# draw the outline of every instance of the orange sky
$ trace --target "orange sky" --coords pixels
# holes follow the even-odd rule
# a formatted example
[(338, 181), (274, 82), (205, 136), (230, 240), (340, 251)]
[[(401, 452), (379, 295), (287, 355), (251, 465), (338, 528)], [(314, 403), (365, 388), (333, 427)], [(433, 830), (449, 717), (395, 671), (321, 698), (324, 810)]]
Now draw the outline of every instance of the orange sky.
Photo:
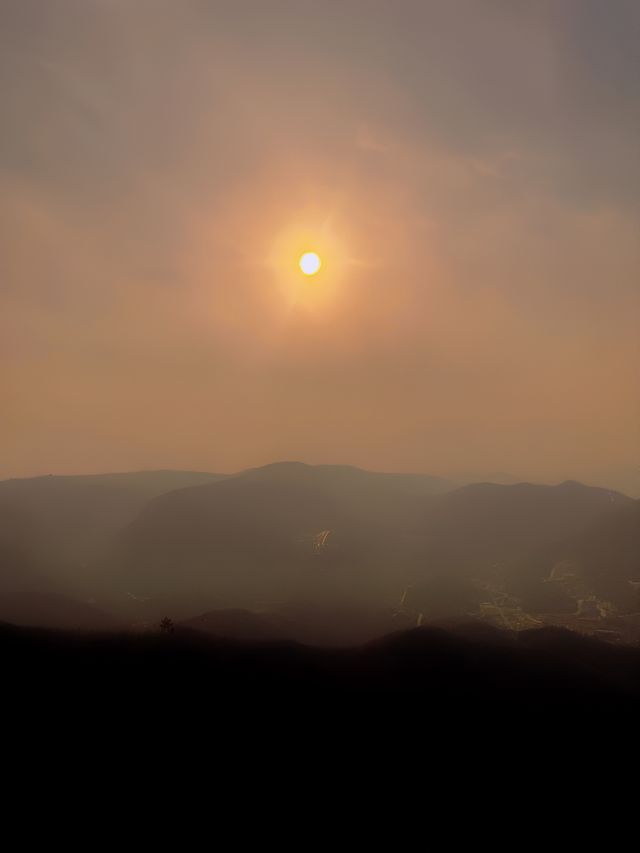
[[(228, 471), (281, 459), (350, 463), (371, 468), (449, 474), (501, 471), (535, 479), (598, 478), (603, 472), (634, 468), (640, 460), (640, 303), (638, 50), (640, 8), (634, 2), (439, 2), (355, 0), (123, 2), (9, 0), (0, 7), (0, 107), (3, 117), (0, 169), (0, 477), (45, 473), (173, 467)], [(326, 263), (316, 279), (305, 281), (294, 265), (306, 243), (317, 242)]]

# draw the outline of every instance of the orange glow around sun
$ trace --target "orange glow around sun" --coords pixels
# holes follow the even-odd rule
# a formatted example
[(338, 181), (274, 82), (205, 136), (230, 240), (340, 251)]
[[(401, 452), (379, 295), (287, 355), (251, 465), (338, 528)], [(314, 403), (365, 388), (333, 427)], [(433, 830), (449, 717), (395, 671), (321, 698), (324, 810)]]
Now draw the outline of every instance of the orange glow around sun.
[(273, 271), (276, 283), (288, 304), (303, 306), (315, 310), (326, 308), (336, 300), (345, 281), (345, 273), (349, 262), (344, 245), (327, 222), (321, 222), (317, 225), (291, 226), (281, 231), (274, 240), (269, 257), (269, 266)]

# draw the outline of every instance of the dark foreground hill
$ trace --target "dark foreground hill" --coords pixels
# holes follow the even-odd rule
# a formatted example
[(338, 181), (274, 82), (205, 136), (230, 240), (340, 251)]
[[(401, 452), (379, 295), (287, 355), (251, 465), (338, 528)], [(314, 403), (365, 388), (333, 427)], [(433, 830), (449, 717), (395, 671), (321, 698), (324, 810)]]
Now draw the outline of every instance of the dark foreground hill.
[(483, 626), (461, 626), (454, 630), (420, 629), (397, 633), (354, 649), (324, 650), (285, 641), (243, 642), (216, 640), (184, 630), (169, 634), (118, 634), (88, 635), (0, 626), (0, 655), (3, 661), (3, 683), (6, 708), (25, 701), (50, 710), (53, 703), (64, 703), (87, 715), (110, 708), (153, 708), (155, 713), (174, 712), (185, 718), (208, 715), (212, 726), (220, 714), (242, 711), (261, 716), (272, 710), (296, 716), (325, 706), (345, 710), (364, 701), (372, 713), (383, 706), (419, 710), (427, 723), (429, 714), (454, 709), (466, 715), (472, 725), (474, 711), (482, 707), (521, 708), (574, 706), (583, 712), (597, 705), (637, 707), (640, 700), (640, 649), (610, 646), (562, 630), (544, 629), (513, 635)]

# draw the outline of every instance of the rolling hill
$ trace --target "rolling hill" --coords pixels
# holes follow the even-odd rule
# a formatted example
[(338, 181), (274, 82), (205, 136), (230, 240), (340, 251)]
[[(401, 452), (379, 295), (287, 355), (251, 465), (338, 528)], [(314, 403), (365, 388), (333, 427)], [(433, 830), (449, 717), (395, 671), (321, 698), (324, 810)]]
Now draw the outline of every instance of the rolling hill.
[(627, 502), (615, 512), (599, 519), (580, 534), (558, 544), (551, 550), (550, 562), (563, 565), (579, 575), (597, 596), (610, 601), (624, 610), (640, 612), (640, 500)]
[[(405, 587), (442, 576), (484, 580), (500, 576), (502, 581), (535, 570), (537, 583), (550, 571), (538, 558), (550, 545), (578, 535), (599, 521), (634, 503), (623, 495), (571, 482), (557, 486), (476, 484), (445, 492), (441, 484), (400, 475), (382, 475), (339, 466), (309, 466), (298, 463), (282, 463), (248, 471), (215, 483), (175, 491), (153, 500), (123, 534), (118, 555), (122, 582), (138, 594), (175, 602), (178, 608), (252, 608), (279, 607), (289, 600), (313, 600), (330, 604), (369, 601), (389, 608)], [(456, 591), (457, 600), (467, 600), (469, 595)]]
[(94, 563), (103, 559), (117, 533), (133, 520), (143, 507), (155, 496), (174, 489), (220, 479), (222, 475), (176, 471), (151, 471), (145, 472), (83, 476), (50, 476), (0, 481), (0, 584), (75, 594), (81, 590), (81, 598), (90, 591), (83, 586), (83, 581), (91, 571)]
[(428, 541), (429, 557), (448, 570), (499, 567), (501, 563), (511, 564), (551, 544), (578, 535), (599, 520), (615, 514), (618, 509), (632, 506), (634, 501), (622, 494), (570, 481), (556, 486), (527, 484), (502, 485), (482, 483), (469, 485), (425, 502), (419, 531)]
[[(127, 623), (154, 624), (164, 614), (183, 620), (205, 613), (201, 620), (229, 631), (280, 631), (300, 638), (363, 637), (397, 626), (480, 613), (484, 604), (506, 603), (530, 612), (574, 613), (578, 597), (593, 595), (628, 604), (638, 572), (638, 502), (612, 491), (568, 481), (557, 486), (480, 483), (454, 488), (444, 480), (420, 475), (376, 473), (351, 467), (287, 462), (251, 469), (232, 476), (168, 471), (82, 477), (48, 477), (0, 482), (0, 588), (7, 595), (38, 595), (81, 604), (92, 599)], [(554, 567), (568, 562), (575, 566), (580, 583), (555, 583)]]

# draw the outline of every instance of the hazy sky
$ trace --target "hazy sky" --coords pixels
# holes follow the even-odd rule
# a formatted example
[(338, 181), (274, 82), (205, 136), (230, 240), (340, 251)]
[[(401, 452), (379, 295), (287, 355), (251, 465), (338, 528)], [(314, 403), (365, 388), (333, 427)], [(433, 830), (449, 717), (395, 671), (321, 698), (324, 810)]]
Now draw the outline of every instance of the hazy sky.
[[(285, 458), (447, 474), (501, 470), (544, 479), (597, 476), (597, 472), (640, 463), (640, 4), (635, 0), (252, 0), (0, 0), (0, 476), (171, 467), (228, 471)], [(294, 265), (302, 249), (318, 249), (326, 262), (319, 276), (306, 280)]]

